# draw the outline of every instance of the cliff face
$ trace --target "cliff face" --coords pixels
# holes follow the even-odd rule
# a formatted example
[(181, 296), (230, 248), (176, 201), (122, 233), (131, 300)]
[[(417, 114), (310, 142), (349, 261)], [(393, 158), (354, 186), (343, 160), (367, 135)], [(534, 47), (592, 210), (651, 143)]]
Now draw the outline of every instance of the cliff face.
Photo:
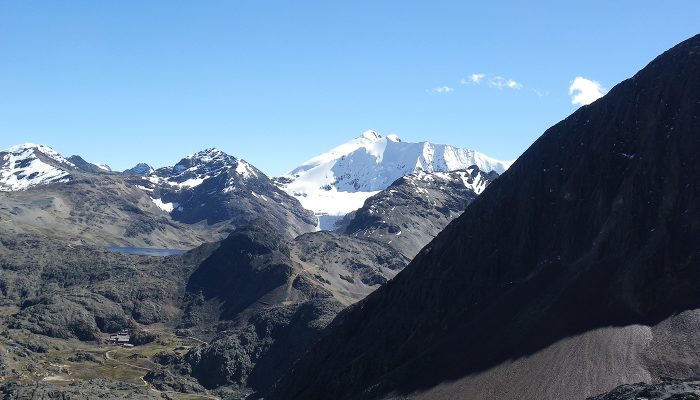
[[(585, 398), (640, 377), (652, 380), (663, 374), (687, 375), (699, 373), (697, 309), (700, 305), (700, 60), (700, 34), (667, 51), (630, 79), (619, 84), (602, 99), (580, 109), (547, 131), (497, 180), (419, 254), (395, 279), (337, 318), (333, 329), (296, 364), (267, 398), (375, 398), (414, 395), (427, 398)], [(610, 356), (604, 364), (596, 360)]]

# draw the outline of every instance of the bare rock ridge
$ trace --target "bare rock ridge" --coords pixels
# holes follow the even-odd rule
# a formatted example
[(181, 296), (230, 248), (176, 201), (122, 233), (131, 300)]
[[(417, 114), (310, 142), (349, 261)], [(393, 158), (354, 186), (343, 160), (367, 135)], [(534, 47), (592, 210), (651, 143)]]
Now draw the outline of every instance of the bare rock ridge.
[(210, 225), (225, 222), (234, 228), (243, 226), (258, 218), (265, 218), (289, 233), (291, 237), (314, 230), (317, 220), (310, 211), (304, 209), (298, 201), (275, 186), (265, 174), (242, 159), (238, 159), (212, 147), (186, 157), (173, 166), (158, 169), (152, 174), (141, 179), (141, 185), (150, 192), (156, 202), (177, 221), (188, 224), (193, 224), (203, 221)]
[(336, 318), (330, 331), (281, 379), (265, 399), (457, 398), (474, 399), (584, 399), (629, 382), (656, 381), (664, 374), (684, 379), (700, 373), (700, 222), (700, 48), (700, 34), (663, 53), (633, 77), (614, 87), (607, 95), (548, 129), (527, 151), (409, 264), (397, 277)]
[(498, 175), (496, 171), (484, 172), (475, 165), (463, 170), (457, 170), (449, 172), (419, 172), (399, 178), (386, 189), (367, 199), (361, 208), (349, 214), (345, 217), (339, 230), (354, 236), (372, 238), (386, 243), (411, 259), (451, 221), (460, 215), (464, 210)]

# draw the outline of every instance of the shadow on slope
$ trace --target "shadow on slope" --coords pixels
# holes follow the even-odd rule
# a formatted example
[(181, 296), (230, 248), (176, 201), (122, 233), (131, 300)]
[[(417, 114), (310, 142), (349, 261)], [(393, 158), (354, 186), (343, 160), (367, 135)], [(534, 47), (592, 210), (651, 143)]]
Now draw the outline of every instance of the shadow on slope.
[[(616, 86), (601, 100), (582, 108), (544, 133), (527, 152), (415, 258), (399, 276), (335, 319), (332, 330), (295, 365), (267, 398), (374, 398), (413, 393), (492, 368), (505, 361), (528, 356), (560, 340), (601, 327), (637, 324), (652, 325), (682, 311), (700, 308), (700, 143), (700, 34), (667, 51), (632, 78)], [(698, 360), (674, 360), (695, 365), (678, 366), (678, 370), (698, 369)], [(584, 380), (586, 366), (581, 365)]]

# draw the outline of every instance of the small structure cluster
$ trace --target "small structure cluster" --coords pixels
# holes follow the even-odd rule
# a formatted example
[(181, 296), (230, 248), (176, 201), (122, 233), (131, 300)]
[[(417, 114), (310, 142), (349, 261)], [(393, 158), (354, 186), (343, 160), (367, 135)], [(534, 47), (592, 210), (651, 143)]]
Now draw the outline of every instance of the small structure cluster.
[(119, 345), (125, 347), (134, 347), (134, 345), (130, 343), (130, 335), (128, 330), (123, 330), (114, 334), (110, 334), (108, 341), (111, 344)]

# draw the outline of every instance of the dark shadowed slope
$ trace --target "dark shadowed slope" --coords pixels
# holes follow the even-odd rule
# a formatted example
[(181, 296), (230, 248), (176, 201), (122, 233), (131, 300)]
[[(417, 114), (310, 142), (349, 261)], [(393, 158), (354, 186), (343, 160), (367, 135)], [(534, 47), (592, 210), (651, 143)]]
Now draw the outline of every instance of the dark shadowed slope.
[(246, 227), (236, 230), (206, 259), (199, 265), (189, 278), (187, 289), (191, 302), (185, 306), (182, 327), (205, 331), (215, 328), (218, 333), (205, 345), (192, 349), (183, 360), (187, 366), (170, 368), (175, 373), (187, 370), (206, 388), (228, 387), (238, 399), (254, 392), (265, 392), (319, 336), (325, 327), (344, 307), (361, 299), (397, 274), (410, 261), (397, 251), (379, 242), (330, 232), (307, 233), (291, 240), (266, 221), (259, 220)]
[(698, 309), (700, 305), (700, 57), (700, 35), (683, 42), (654, 60), (634, 77), (619, 84), (602, 99), (580, 109), (544, 133), (512, 167), (497, 180), (413, 260), (411, 264), (393, 280), (338, 317), (331, 332), (312, 348), (279, 383), (268, 398), (341, 399), (396, 397), (507, 399), (526, 398), (586, 398), (630, 381), (653, 380), (662, 375), (688, 376), (700, 372)]

